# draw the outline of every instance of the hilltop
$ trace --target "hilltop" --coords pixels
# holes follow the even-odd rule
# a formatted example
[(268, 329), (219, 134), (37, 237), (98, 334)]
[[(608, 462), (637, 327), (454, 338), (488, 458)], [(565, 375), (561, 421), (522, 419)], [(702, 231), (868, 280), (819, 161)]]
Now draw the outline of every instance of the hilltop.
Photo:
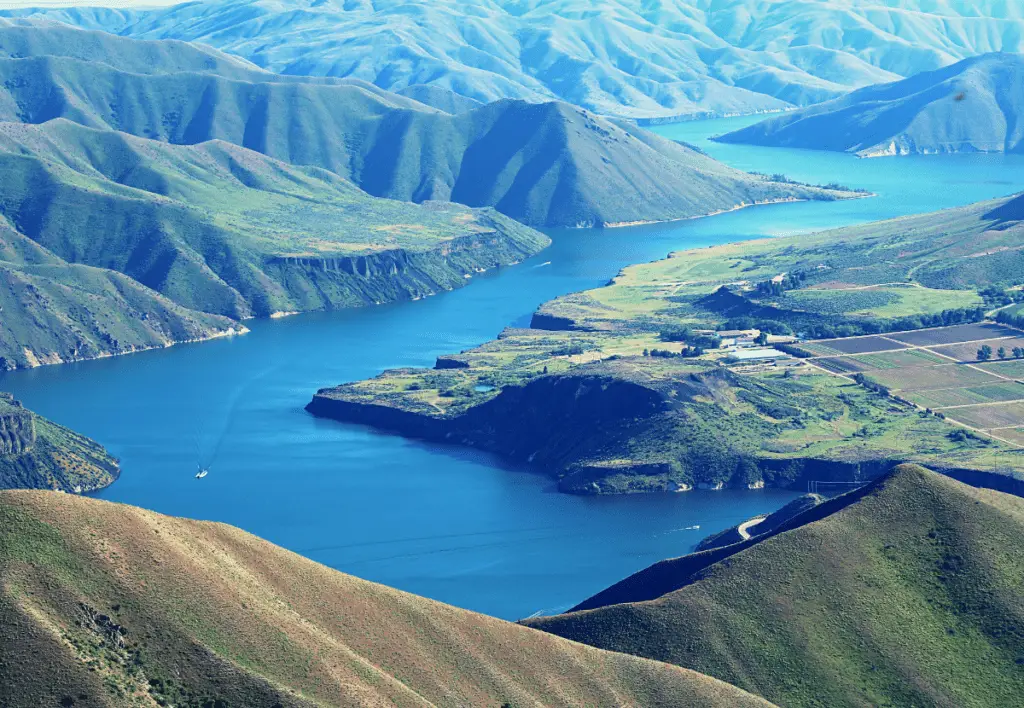
[[(439, 359), (434, 369), (397, 369), (368, 380), (319, 390), (307, 407), (312, 413), (430, 440), (472, 445), (552, 475), (564, 493), (601, 494), (769, 485), (805, 489), (809, 482), (854, 483), (874, 478), (898, 462), (921, 462), (963, 480), (1024, 494), (1024, 484), (1013, 474), (1024, 468), (1024, 334), (1020, 315), (993, 312), (1020, 298), (1024, 195), (954, 209), (808, 235), (735, 243), (674, 253), (664, 260), (624, 268), (607, 286), (554, 299), (537, 309), (529, 329), (508, 329), (492, 342)], [(989, 311), (1006, 322), (985, 321)]]
[[(186, 50), (163, 48), (160, 42), (137, 42), (147, 47), (123, 51), (122, 43), (137, 41), (50, 24), (28, 23), (35, 32), (56, 35), (57, 39), (36, 42), (42, 54), (0, 58), (0, 121), (39, 123), (59, 118), (169, 143), (192, 145), (212, 140), (222, 140), (297, 166), (321, 167), (350, 180), (372, 196), (415, 202), (433, 200), (454, 201), (473, 207), (491, 207), (529, 226), (591, 226), (700, 216), (748, 204), (803, 199), (833, 199), (857, 196), (846, 191), (779, 182), (732, 169), (696, 151), (623, 122), (609, 120), (561, 102), (538, 104), (508, 99), (454, 115), (359, 82), (280, 76), (233, 66), (223, 75), (216, 72), (217, 62), (202, 71), (190, 68), (201, 60), (177, 58), (166, 68), (135, 72), (135, 57), (158, 57)], [(73, 44), (81, 34), (96, 48), (89, 61), (70, 52), (45, 54), (58, 40)], [(0, 26), (0, 49), (10, 31), (20, 52), (25, 26)]]
[(119, 474), (118, 463), (101, 446), (89, 439), (54, 423), (28, 410), (9, 393), (0, 392), (0, 489), (26, 488), (33, 489), (50, 489), (72, 493), (95, 491), (112, 483)]
[(602, 0), (581, 5), (573, 0), (309, 0), (283, 5), (266, 0), (223, 0), (147, 10), (76, 8), (12, 11), (16, 14), (40, 15), (137, 38), (190, 40), (212, 45), (281, 74), (356, 77), (393, 91), (428, 82), (482, 102), (511, 98), (535, 101), (563, 100), (602, 114), (649, 120), (768, 111), (813, 104), (866, 85), (891, 81), (990, 51), (1022, 51), (1024, 15), (1016, 3), (988, 3), (983, 10), (952, 0), (766, 2), (737, 0), (728, 3)]
[(893, 155), (968, 152), (1024, 153), (1024, 83), (1020, 78), (1024, 73), (1024, 54), (995, 53), (967, 59), (948, 67), (916, 75), (901, 81), (863, 88), (842, 97), (777, 117), (717, 138), (724, 142), (851, 152), (866, 157)]
[(766, 702), (718, 681), (683, 669), (597, 649), (346, 576), (226, 525), (173, 518), (127, 506), (85, 498), (42, 492), (5, 492), (0, 497), (0, 615), (5, 631), (0, 643), (0, 674), (6, 706), (122, 706), (126, 705), (223, 706), (507, 705), (770, 706)]
[(706, 672), (786, 706), (934, 705), (939, 706), (1003, 706), (1015, 704), (1024, 686), (1024, 569), (1016, 542), (1024, 530), (1024, 500), (997, 492), (975, 489), (915, 466), (904, 466), (862, 489), (834, 499), (798, 517), (767, 537), (656, 564), (584, 604), (595, 609), (525, 621), (528, 625), (595, 646), (649, 657)]
[(6, 313), (0, 329), (0, 353), (9, 368), (93, 357), (242, 331), (236, 320), (278, 312), (334, 309), (420, 297), (465, 285), (467, 274), (521, 260), (547, 246), (548, 238), (491, 210), (471, 210), (460, 205), (435, 203), (417, 205), (373, 198), (338, 176), (322, 169), (295, 167), (219, 140), (181, 147), (57, 119), (42, 124), (0, 123), (0, 162), (6, 177), (0, 186), (1, 270), (12, 287), (2, 298)]

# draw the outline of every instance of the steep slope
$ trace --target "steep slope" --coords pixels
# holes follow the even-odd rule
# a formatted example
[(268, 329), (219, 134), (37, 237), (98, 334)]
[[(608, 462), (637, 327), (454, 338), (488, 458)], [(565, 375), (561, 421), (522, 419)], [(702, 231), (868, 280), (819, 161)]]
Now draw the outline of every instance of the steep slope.
[(74, 493), (90, 492), (111, 484), (119, 474), (118, 463), (100, 446), (91, 440), (41, 417), (26, 409), (8, 393), (0, 392), (0, 489), (28, 488), (33, 489), (50, 489)]
[(696, 552), (722, 547), (747, 540), (752, 537), (763, 535), (775, 530), (795, 516), (815, 507), (823, 502), (825, 498), (818, 494), (807, 494), (793, 500), (771, 514), (751, 518), (746, 521), (705, 538), (696, 547)]
[(0, 613), (5, 631), (0, 642), (0, 678), (6, 706), (121, 706), (125, 705), (226, 706), (508, 705), (769, 706), (764, 701), (715, 680), (679, 668), (582, 646), (553, 636), (413, 596), (338, 573), (228, 526), (172, 518), (130, 507), (84, 498), (40, 492), (0, 493)]
[[(295, 165), (321, 167), (348, 178), (371, 195), (407, 201), (450, 200), (476, 207), (490, 206), (526, 224), (540, 226), (594, 225), (686, 218), (758, 202), (798, 199), (832, 199), (851, 196), (847, 193), (772, 182), (727, 167), (702, 154), (629, 125), (610, 121), (565, 104), (502, 101), (454, 116), (409, 99), (351, 82), (224, 77), (208, 71), (165, 71), (142, 74), (120, 68), (115, 59), (122, 38), (111, 37), (107, 46), (92, 32), (89, 38), (100, 45), (95, 62), (62, 54), (0, 59), (0, 120), (39, 123), (61, 117), (90, 127), (111, 129), (180, 145), (221, 139)], [(69, 42), (75, 30), (39, 26), (39, 33), (56, 31)], [(129, 56), (160, 52), (137, 50)], [(6, 30), (0, 26), (0, 45)]]
[(703, 671), (787, 706), (931, 705), (938, 706), (1005, 706), (1017, 703), (1024, 684), (1024, 567), (1017, 542), (1024, 529), (1024, 500), (988, 490), (977, 490), (915, 466), (905, 466), (861, 490), (832, 500), (796, 518), (766, 537), (657, 564), (583, 604), (594, 609), (527, 621), (529, 625), (596, 646), (657, 659)]
[(492, 211), (476, 211), (450, 204), (413, 205), (370, 197), (333, 173), (314, 168), (295, 168), (247, 150), (217, 141), (193, 146), (176, 146), (57, 120), (40, 125), (0, 124), (0, 167), (6, 176), (0, 187), (0, 214), (6, 219), (0, 233), (0, 270), (9, 286), (0, 295), (6, 316), (0, 326), (0, 353), (9, 368), (39, 361), (63, 361), (224, 334), (238, 327), (228, 320), (285, 311), (335, 309), (423, 296), (465, 285), (467, 274), (520, 260), (546, 246), (547, 238)]
[(144, 11), (86, 8), (21, 11), (141, 38), (173, 38), (207, 43), (279, 73), (356, 77), (394, 91), (415, 84), (434, 84), (483, 102), (513, 97), (535, 101), (559, 99), (605, 114), (648, 119), (770, 110), (816, 103), (856, 88), (935, 69), (967, 57), (991, 51), (1022, 51), (1024, 9), (1016, 2), (966, 3), (956, 0), (813, 0), (708, 2), (704, 0), (603, 0), (580, 3), (575, 0), (307, 0), (283, 4), (267, 0), (222, 0)]
[(897, 82), (864, 88), (837, 99), (777, 117), (720, 137), (720, 141), (851, 152), (866, 156), (968, 152), (1024, 153), (1024, 54), (987, 54)]

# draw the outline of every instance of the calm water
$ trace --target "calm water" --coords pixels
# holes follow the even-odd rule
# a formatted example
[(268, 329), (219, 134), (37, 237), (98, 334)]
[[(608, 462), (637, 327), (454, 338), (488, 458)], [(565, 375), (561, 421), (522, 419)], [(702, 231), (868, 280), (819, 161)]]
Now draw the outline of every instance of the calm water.
[[(602, 284), (624, 265), (659, 258), (672, 250), (761, 236), (796, 233), (967, 203), (1024, 189), (1024, 159), (998, 156), (906, 158), (871, 161), (813, 152), (755, 149), (706, 143), (706, 136), (749, 122), (749, 118), (662, 127), (658, 132), (698, 144), (733, 165), (816, 182), (838, 181), (878, 192), (879, 198), (832, 204), (795, 204), (764, 207), (678, 224), (601, 232), (553, 231), (555, 245), (529, 262), (478, 278), (467, 289), (412, 303), (251, 323), (252, 333), (243, 337), (113, 359), (1, 375), (0, 390), (12, 390), (33, 409), (101, 441), (123, 461), (123, 477), (99, 496), (172, 514), (228, 522), (345, 572), (507, 619), (563, 609), (628, 574), (662, 558), (686, 553), (702, 536), (779, 506), (794, 495), (778, 491), (731, 491), (614, 498), (580, 498), (557, 494), (548, 479), (470, 451), (430, 446), (310, 417), (302, 408), (318, 387), (371, 376), (390, 366), (431, 366), (436, 355), (467, 348), (493, 337), (507, 324), (525, 324), (537, 305), (557, 295)], [(198, 456), (213, 458), (212, 473), (202, 483), (193, 478)]]

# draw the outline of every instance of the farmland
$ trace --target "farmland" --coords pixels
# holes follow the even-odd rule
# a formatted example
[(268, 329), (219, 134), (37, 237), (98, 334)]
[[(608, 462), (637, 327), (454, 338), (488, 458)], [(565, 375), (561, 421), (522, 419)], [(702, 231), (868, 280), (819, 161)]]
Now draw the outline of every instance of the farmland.
[[(836, 375), (853, 376), (861, 373), (869, 383), (883, 386), (895, 395), (920, 407), (939, 413), (948, 421), (960, 424), (1014, 446), (1024, 446), (1024, 358), (1013, 358), (1013, 352), (1024, 348), (1024, 332), (1006, 326), (988, 323), (970, 324), (872, 336), (817, 341), (800, 344), (802, 348), (813, 354), (807, 361)], [(978, 362), (983, 347), (988, 347), (992, 361)], [(843, 351), (847, 356), (828, 356)]]

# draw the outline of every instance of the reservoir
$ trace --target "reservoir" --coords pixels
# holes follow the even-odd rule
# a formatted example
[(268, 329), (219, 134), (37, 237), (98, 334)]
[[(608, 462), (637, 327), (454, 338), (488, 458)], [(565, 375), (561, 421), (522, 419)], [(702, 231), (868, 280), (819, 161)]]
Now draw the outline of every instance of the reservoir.
[[(0, 390), (9, 390), (37, 412), (98, 440), (123, 462), (122, 478), (97, 496), (170, 514), (230, 523), (339, 570), (470, 609), (510, 619), (563, 610), (613, 582), (657, 560), (686, 553), (704, 536), (786, 503), (796, 492), (761, 490), (586, 498), (558, 494), (548, 478), (470, 450), (425, 444), (312, 417), (302, 409), (318, 388), (372, 376), (389, 367), (432, 366), (436, 355), (460, 351), (492, 338), (508, 325), (525, 326), (537, 305), (558, 295), (602, 285), (625, 265), (661, 258), (671, 251), (758, 237), (794, 234), (955, 206), (1024, 190), (1024, 156), (983, 155), (927, 156), (862, 160), (848, 155), (715, 144), (707, 137), (754, 122), (751, 117), (660, 126), (657, 133), (693, 144), (734, 166), (814, 183), (835, 182), (876, 192), (875, 198), (833, 203), (803, 203), (756, 207), (704, 219), (604, 231), (552, 230), (553, 245), (526, 263), (474, 277), (467, 288), (414, 302), (253, 322), (246, 336), (110, 359), (0, 374)], [(206, 479), (194, 479), (198, 462), (211, 466)]]

